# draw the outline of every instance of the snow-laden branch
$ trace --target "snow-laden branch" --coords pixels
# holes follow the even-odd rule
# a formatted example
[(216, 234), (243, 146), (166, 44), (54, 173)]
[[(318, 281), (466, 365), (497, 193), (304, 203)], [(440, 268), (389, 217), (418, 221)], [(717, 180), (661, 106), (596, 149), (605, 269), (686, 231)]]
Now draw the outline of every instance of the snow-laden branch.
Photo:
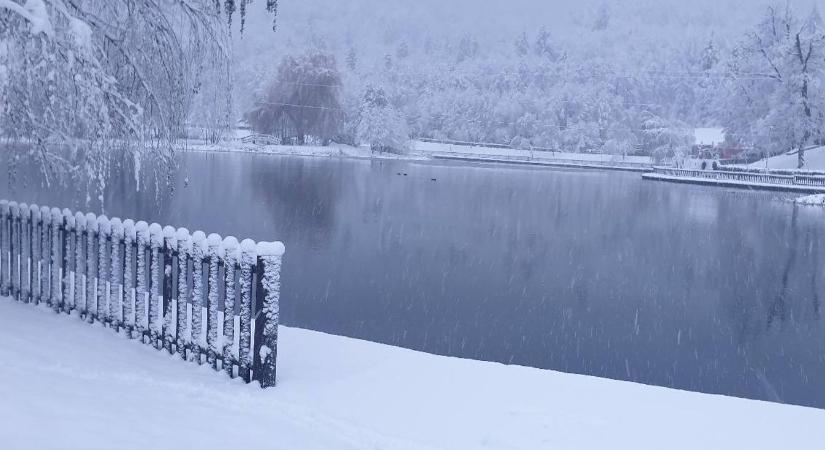
[(47, 10), (46, 6), (43, 0), (26, 0), (24, 4), (20, 4), (10, 0), (0, 0), (0, 9), (5, 9), (20, 16), (25, 20), (30, 23), (32, 34), (38, 34), (42, 33), (48, 36), (53, 35), (53, 28)]

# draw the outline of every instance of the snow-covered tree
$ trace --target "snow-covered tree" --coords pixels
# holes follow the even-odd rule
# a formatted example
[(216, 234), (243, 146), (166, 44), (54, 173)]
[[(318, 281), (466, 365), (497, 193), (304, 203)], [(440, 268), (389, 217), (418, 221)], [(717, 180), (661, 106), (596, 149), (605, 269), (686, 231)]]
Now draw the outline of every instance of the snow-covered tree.
[(685, 123), (674, 120), (669, 120), (655, 116), (650, 116), (644, 122), (642, 129), (642, 143), (643, 147), (649, 149), (650, 154), (656, 162), (660, 162), (667, 158), (675, 158), (677, 162), (685, 157), (694, 143), (695, 139), (692, 129)]
[(364, 94), (358, 127), (358, 134), (360, 141), (370, 145), (372, 151), (401, 153), (405, 151), (408, 145), (409, 135), (407, 125), (404, 119), (388, 100), (384, 91), (378, 87), (369, 86)]
[(743, 142), (772, 154), (796, 150), (798, 157), (798, 168), (805, 167), (805, 148), (821, 139), (825, 125), (825, 96), (822, 91), (825, 86), (825, 30), (817, 9), (802, 19), (796, 17), (790, 6), (782, 8), (771, 7), (758, 25), (735, 50), (728, 64), (731, 77), (727, 85), (728, 94), (722, 107), (727, 128)]
[[(74, 175), (104, 183), (105, 166), (126, 156), (136, 170), (148, 166), (169, 167), (172, 161), (172, 142), (182, 133), (200, 93), (204, 93), (215, 100), (208, 105), (220, 117), (209, 120), (208, 127), (227, 128), (229, 120), (229, 26), (236, 8), (240, 6), (242, 21), (249, 0), (22, 0), (0, 0), (0, 99), (0, 135), (14, 143), (7, 149), (38, 161), (49, 179), (54, 174)], [(277, 2), (268, 0), (265, 8), (274, 12)]]
[(341, 79), (334, 56), (321, 52), (314, 52), (297, 57), (287, 56), (278, 67), (277, 78), (269, 88), (265, 97), (255, 108), (246, 115), (248, 121), (257, 132), (271, 134), (279, 137), (286, 143), (295, 140), (298, 145), (304, 145), (308, 140), (321, 142), (324, 146), (338, 134), (341, 129), (343, 118), (340, 95)]

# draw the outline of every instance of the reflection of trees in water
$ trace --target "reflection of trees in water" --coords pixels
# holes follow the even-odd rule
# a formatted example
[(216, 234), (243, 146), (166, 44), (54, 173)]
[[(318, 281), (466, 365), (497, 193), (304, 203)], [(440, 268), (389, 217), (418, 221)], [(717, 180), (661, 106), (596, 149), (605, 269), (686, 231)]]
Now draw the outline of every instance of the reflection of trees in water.
[(269, 214), (279, 233), (294, 236), (316, 242), (320, 239), (324, 242), (328, 242), (335, 224), (336, 208), (343, 186), (340, 167), (326, 161), (322, 162), (308, 161), (302, 158), (274, 158), (261, 165), (260, 160), (248, 165), (249, 169), (248, 182), (257, 199), (264, 203), (257, 209), (261, 214)]
[[(136, 180), (136, 165), (129, 151), (115, 148), (105, 153), (105, 157), (95, 159), (94, 164), (76, 165), (72, 170), (48, 171), (49, 165), (43, 164), (36, 158), (19, 158), (22, 148), (11, 152), (10, 144), (0, 143), (0, 164), (5, 170), (0, 171), (0, 178), (9, 197), (19, 200), (100, 213), (102, 211), (107, 213), (132, 216), (143, 210), (157, 211), (166, 208), (168, 198), (173, 191), (177, 166), (148, 159), (141, 163), (137, 176), (140, 180), (140, 191)], [(82, 151), (73, 156), (67, 151), (66, 158), (82, 159)]]
[(736, 232), (723, 232), (727, 240), (716, 243), (716, 253), (722, 273), (716, 286), (724, 313), (728, 317), (736, 343), (746, 346), (759, 341), (768, 332), (781, 330), (783, 324), (790, 324), (795, 327), (801, 324), (816, 321), (820, 318), (821, 301), (818, 294), (821, 240), (817, 236), (823, 229), (817, 218), (807, 213), (812, 212), (795, 206), (793, 211), (788, 211), (786, 204), (773, 210), (760, 201), (752, 206), (763, 211), (751, 218), (752, 226), (741, 228), (741, 218), (728, 214), (720, 215), (720, 226), (725, 230), (736, 230)]
[(813, 318), (817, 321), (820, 317), (820, 300), (818, 295), (817, 280), (817, 275), (819, 272), (819, 240), (816, 233), (810, 229), (808, 235), (811, 241), (811, 254), (813, 262), (812, 265), (812, 270), (810, 271), (811, 289), (812, 296)]
[(797, 258), (798, 224), (798, 218), (799, 208), (795, 205), (793, 209), (791, 221), (791, 238), (789, 244), (789, 254), (782, 273), (780, 293), (775, 298), (768, 309), (767, 322), (767, 328), (770, 329), (772, 325), (777, 319), (784, 324), (787, 318), (786, 309), (786, 298), (788, 294), (788, 286), (791, 270)]
[[(776, 322), (785, 323), (789, 317), (796, 318), (818, 320), (820, 316), (820, 301), (817, 282), (819, 267), (819, 249), (820, 241), (817, 237), (816, 223), (808, 226), (805, 232), (801, 233), (803, 225), (799, 223), (800, 206), (794, 205), (791, 221), (791, 235), (787, 246), (789, 253), (782, 269), (780, 291), (768, 309), (767, 322), (767, 329), (771, 328)], [(793, 306), (790, 302), (797, 298), (801, 300), (810, 300), (810, 315), (788, 313)], [(800, 288), (797, 290), (793, 289), (791, 279), (796, 274)], [(810, 263), (806, 264), (799, 258), (807, 258)], [(802, 301), (799, 306), (804, 308), (807, 301)], [(803, 253), (799, 255), (801, 247)], [(799, 294), (795, 296), (791, 294)]]

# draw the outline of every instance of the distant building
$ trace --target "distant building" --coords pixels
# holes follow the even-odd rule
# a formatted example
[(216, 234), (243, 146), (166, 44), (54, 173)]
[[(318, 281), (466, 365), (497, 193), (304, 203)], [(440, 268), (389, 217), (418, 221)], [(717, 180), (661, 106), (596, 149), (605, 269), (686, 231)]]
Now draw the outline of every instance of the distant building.
[(720, 128), (697, 128), (694, 130), (695, 140), (695, 145), (699, 147), (705, 147), (716, 148), (725, 142), (725, 136), (724, 129)]
[(718, 160), (723, 164), (744, 163), (749, 162), (752, 158), (747, 151), (748, 149), (731, 139), (728, 139), (723, 128), (697, 128), (694, 130), (695, 140), (692, 152), (693, 156), (702, 159), (711, 159)]

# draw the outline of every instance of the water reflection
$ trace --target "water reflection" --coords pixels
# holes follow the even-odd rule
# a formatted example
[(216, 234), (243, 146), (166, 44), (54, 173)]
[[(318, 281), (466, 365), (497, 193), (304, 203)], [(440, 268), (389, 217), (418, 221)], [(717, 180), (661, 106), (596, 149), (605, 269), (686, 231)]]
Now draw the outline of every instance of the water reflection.
[[(819, 266), (824, 211), (810, 208), (796, 209), (779, 195), (645, 182), (636, 174), (478, 167), (460, 165), (214, 154), (186, 154), (172, 194), (157, 196), (148, 188), (136, 195), (114, 182), (106, 193), (107, 212), (257, 239), (284, 239), (288, 248), (283, 277), (282, 319), (287, 324), (443, 354), (540, 367), (687, 389), (825, 407), (825, 391), (819, 388), (825, 373), (825, 329), (820, 320), (818, 288), (823, 286)], [(30, 185), (15, 192), (15, 199), (81, 207), (85, 198), (70, 190), (40, 190)], [(100, 209), (92, 199), (89, 209)]]

